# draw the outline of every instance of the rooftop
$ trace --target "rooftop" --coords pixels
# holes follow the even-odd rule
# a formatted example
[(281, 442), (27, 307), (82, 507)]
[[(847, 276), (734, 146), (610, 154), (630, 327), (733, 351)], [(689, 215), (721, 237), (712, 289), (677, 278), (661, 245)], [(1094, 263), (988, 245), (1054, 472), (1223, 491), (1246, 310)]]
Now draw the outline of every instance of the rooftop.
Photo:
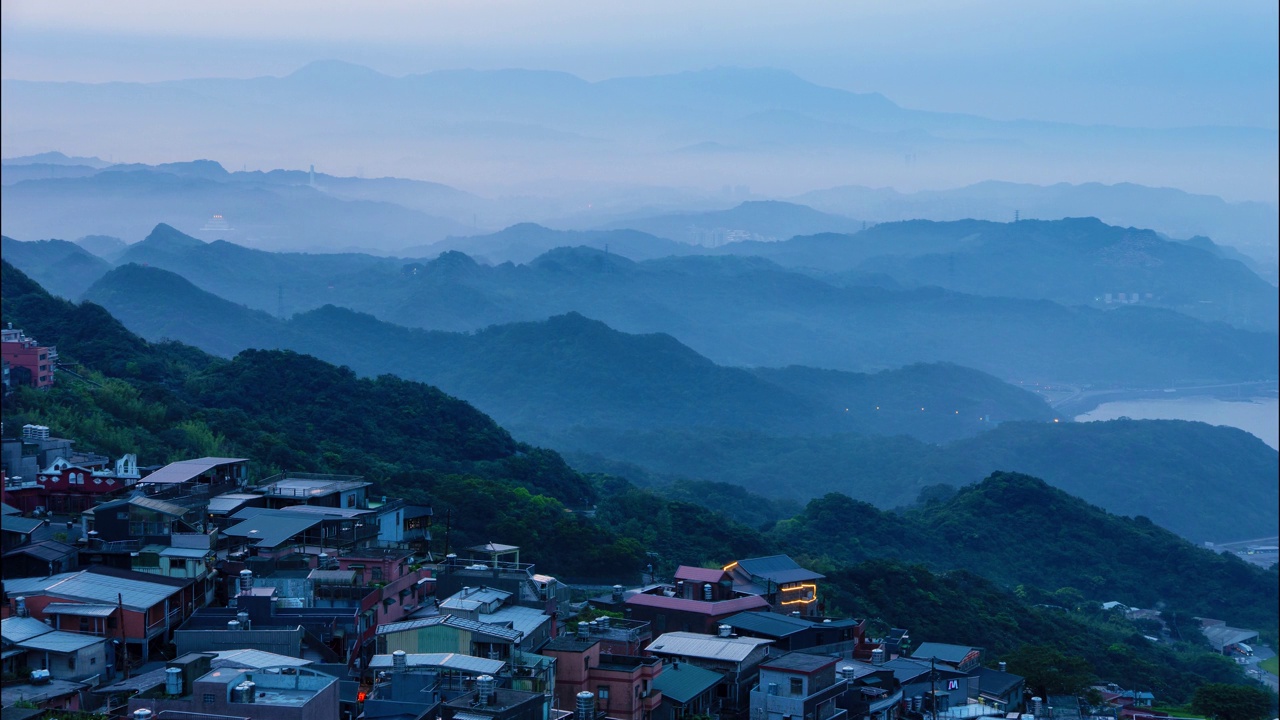
[(380, 635), (441, 625), (445, 625), (451, 627), (491, 636), (514, 643), (519, 639), (520, 633), (504, 626), (470, 620), (447, 614), (418, 619), (379, 625), (376, 632)]
[(221, 531), (225, 536), (256, 539), (258, 547), (273, 548), (288, 542), (297, 535), (323, 522), (323, 517), (317, 515), (296, 513), (284, 510), (271, 510), (264, 508), (244, 508), (234, 513), (231, 517), (242, 520), (236, 524)]
[(25, 649), (38, 650), (59, 653), (70, 653), (107, 641), (103, 638), (91, 635), (54, 630), (23, 641), (17, 644)]
[(21, 643), (38, 636), (53, 632), (52, 628), (40, 621), (30, 617), (9, 617), (0, 622), (0, 635), (6, 643)]
[(255, 649), (237, 649), (235, 650), (209, 651), (215, 656), (211, 663), (216, 667), (262, 668), (271, 667), (298, 667), (312, 664), (312, 661)]
[(910, 654), (912, 658), (927, 660), (934, 657), (939, 661), (949, 663), (960, 663), (971, 653), (976, 651), (980, 652), (982, 648), (941, 643), (923, 642)]
[(749, 595), (722, 601), (707, 601), (670, 597), (660, 594), (650, 594), (640, 593), (632, 595), (625, 600), (625, 604), (676, 610), (713, 616), (726, 615), (757, 608), (769, 608), (768, 600), (756, 595)]
[(732, 571), (734, 564), (751, 576), (769, 579), (778, 584), (782, 584), (823, 579), (825, 576), (802, 567), (785, 554), (765, 557), (744, 559), (728, 566), (727, 570)]
[(753, 638), (728, 638), (689, 632), (669, 632), (658, 637), (647, 648), (648, 652), (671, 656), (742, 662), (750, 656), (759, 646), (772, 644), (772, 640)]
[(789, 671), (810, 674), (831, 666), (839, 660), (835, 657), (814, 655), (801, 652), (792, 652), (780, 656), (771, 658), (761, 663), (761, 668)]
[(724, 676), (720, 673), (698, 667), (689, 663), (674, 663), (666, 666), (663, 670), (653, 681), (653, 687), (661, 692), (666, 697), (677, 703), (685, 704), (712, 688), (723, 680)]
[(135, 573), (147, 579), (122, 576), (125, 571), (108, 574), (101, 566), (72, 573), (64, 573), (41, 579), (31, 578), (5, 580), (5, 591), (11, 596), (26, 594), (45, 594), (72, 600), (80, 600), (91, 603), (111, 604), (120, 601), (127, 608), (134, 610), (145, 610), (163, 601), (183, 586), (184, 582), (170, 583), (158, 576)]
[(198, 459), (179, 461), (165, 466), (138, 481), (144, 484), (175, 484), (189, 482), (203, 474), (224, 465), (247, 462), (242, 458), (203, 457)]
[(297, 497), (306, 499), (322, 497), (345, 491), (369, 487), (372, 483), (366, 482), (359, 476), (314, 474), (310, 473), (282, 473), (263, 480), (264, 484), (258, 487), (257, 491), (269, 496)]
[(680, 565), (675, 572), (674, 579), (706, 583), (718, 583), (723, 579), (726, 574), (724, 570), (720, 569), (709, 569), (705, 568)]
[[(406, 666), (414, 668), (438, 668), (471, 673), (492, 675), (501, 671), (505, 665), (504, 661), (453, 653), (407, 653), (406, 658)], [(393, 667), (392, 654), (379, 654), (372, 658), (369, 665), (370, 669), (389, 669)]]
[(107, 617), (117, 611), (117, 606), (109, 604), (71, 603), (59, 602), (53, 602), (46, 605), (43, 611), (45, 615), (64, 615), (86, 617)]
[(13, 532), (26, 535), (45, 524), (44, 520), (33, 518), (26, 518), (19, 515), (11, 514), (4, 514), (0, 519), (0, 529), (6, 532)]

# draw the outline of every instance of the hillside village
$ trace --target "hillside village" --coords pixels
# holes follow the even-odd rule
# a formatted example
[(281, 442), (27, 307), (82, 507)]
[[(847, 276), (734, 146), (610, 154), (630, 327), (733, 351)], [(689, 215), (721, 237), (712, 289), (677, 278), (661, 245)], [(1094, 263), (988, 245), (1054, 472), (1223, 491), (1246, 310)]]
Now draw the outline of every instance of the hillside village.
[[(982, 648), (931, 642), (904, 628), (872, 628), (866, 619), (828, 615), (822, 575), (783, 555), (738, 559), (720, 567), (679, 566), (668, 578), (649, 565), (637, 586), (573, 587), (521, 560), (521, 548), (499, 542), (453, 548), (428, 507), (381, 495), (362, 477), (293, 472), (255, 478), (245, 457), (199, 457), (151, 467), (132, 454), (117, 458), (77, 451), (75, 439), (57, 437), (53, 428), (29, 424), (3, 444), (3, 717), (56, 717), (200, 718), (526, 720), (686, 720), (892, 720), (896, 718), (1000, 718), (1159, 717), (1152, 693), (1115, 684), (1096, 687), (1087, 698), (1042, 694)], [(1216, 651), (1230, 655), (1248, 651), (1256, 633), (1210, 621)]]

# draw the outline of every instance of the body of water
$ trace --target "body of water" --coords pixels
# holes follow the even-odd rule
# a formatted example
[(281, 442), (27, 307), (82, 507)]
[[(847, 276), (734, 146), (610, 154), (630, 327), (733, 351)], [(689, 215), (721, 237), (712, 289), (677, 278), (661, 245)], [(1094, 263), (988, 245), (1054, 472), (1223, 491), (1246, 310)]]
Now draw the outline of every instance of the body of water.
[(1275, 398), (1262, 397), (1237, 401), (1228, 401), (1206, 396), (1137, 399), (1104, 403), (1091, 411), (1074, 418), (1078, 421), (1102, 421), (1126, 417), (1134, 419), (1170, 419), (1205, 422), (1209, 424), (1236, 427), (1257, 436), (1273, 448), (1280, 448), (1280, 402)]

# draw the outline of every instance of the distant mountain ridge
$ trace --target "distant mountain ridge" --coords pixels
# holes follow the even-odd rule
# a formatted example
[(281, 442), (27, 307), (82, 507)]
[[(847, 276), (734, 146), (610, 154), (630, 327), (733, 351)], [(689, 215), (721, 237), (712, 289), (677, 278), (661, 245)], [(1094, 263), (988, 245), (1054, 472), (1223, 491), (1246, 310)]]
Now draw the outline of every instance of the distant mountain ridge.
[[(763, 68), (725, 68), (590, 82), (562, 73), (522, 70), (446, 71), (394, 78), (344, 63), (325, 62), (282, 77), (192, 79), (147, 84), (117, 83), (102, 85), (5, 80), (0, 85), (5, 107), (4, 122), (31, 147), (104, 146), (109, 136), (120, 156), (178, 157), (184, 144), (160, 130), (180, 125), (203, 137), (206, 152), (238, 164), (241, 158), (273, 156), (294, 167), (306, 167), (321, 146), (328, 165), (375, 167), (374, 175), (417, 176), (426, 167), (448, 173), (438, 180), (461, 187), (536, 186), (550, 178), (601, 183), (680, 184), (705, 188), (720, 187), (725, 177), (773, 196), (792, 196), (815, 187), (861, 184), (965, 185), (994, 177), (1021, 177), (1048, 184), (1060, 180), (1062, 168), (1077, 169), (1087, 177), (1119, 178), (1154, 186), (1174, 185), (1227, 196), (1267, 198), (1276, 196), (1276, 135), (1270, 129), (1214, 127), (1157, 129), (1000, 120), (903, 108), (879, 94), (851, 92), (812, 84), (789, 72)], [(679, 152), (709, 143), (720, 148), (711, 154)], [(245, 117), (255, 118), (252, 138), (237, 129)], [(1165, 161), (1150, 163), (1152, 152)]]
[[(891, 290), (875, 286), (839, 287), (755, 257), (692, 255), (639, 262), (588, 248), (558, 248), (524, 265), (485, 266), (456, 251), (422, 263), (363, 255), (272, 254), (223, 242), (197, 243), (185, 251), (150, 252), (148, 244), (126, 253), (123, 261), (145, 263), (181, 274), (206, 291), (259, 310), (286, 315), (334, 304), (408, 327), (467, 332), (497, 324), (536, 320), (583, 310), (619, 330), (634, 334), (666, 332), (718, 364), (744, 366), (802, 365), (865, 372), (922, 362), (951, 362), (1019, 382), (1079, 383), (1141, 388), (1265, 379), (1277, 376), (1275, 334), (1243, 332), (1138, 303), (1107, 310), (1063, 306), (1041, 300), (972, 296), (930, 288)], [(760, 246), (786, 249), (797, 240)], [(1094, 347), (1087, 355), (1071, 348)]]

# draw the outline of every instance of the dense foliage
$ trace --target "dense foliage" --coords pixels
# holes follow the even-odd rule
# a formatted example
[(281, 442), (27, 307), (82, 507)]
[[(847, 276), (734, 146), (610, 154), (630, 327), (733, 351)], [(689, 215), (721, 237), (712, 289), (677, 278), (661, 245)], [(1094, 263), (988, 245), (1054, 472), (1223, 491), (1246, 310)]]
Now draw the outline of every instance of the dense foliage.
[[(279, 469), (363, 473), (386, 494), (432, 505), (438, 519), (435, 536), (451, 548), (492, 540), (522, 545), (522, 556), (570, 580), (631, 582), (649, 562), (663, 575), (679, 564), (702, 564), (785, 551), (827, 574), (823, 590), (827, 610), (869, 618), (877, 626), (907, 626), (915, 638), (980, 645), (1033, 669), (1045, 659), (1020, 646), (1045, 646), (1088, 661), (1097, 677), (1136, 682), (1180, 703), (1201, 683), (1241, 681), (1237, 666), (1186, 640), (1152, 644), (1135, 623), (1097, 608), (1098, 594), (1142, 590), (1121, 576), (1129, 568), (1152, 590), (1198, 610), (1193, 600), (1164, 579), (1189, 569), (1199, 575), (1198, 591), (1222, 602), (1211, 608), (1233, 622), (1276, 622), (1252, 599), (1275, 597), (1275, 577), (1194, 548), (1144, 521), (1115, 519), (1031, 478), (1002, 474), (944, 499), (897, 516), (837, 495), (813, 501), (802, 513), (762, 534), (693, 503), (665, 499), (613, 476), (585, 477), (568, 468), (557, 454), (523, 445), (468, 405), (427, 386), (388, 377), (370, 380), (309, 357), (278, 351), (249, 351), (228, 362), (173, 343), (149, 344), (130, 334), (98, 306), (57, 301), (4, 262), (2, 318), (59, 347), (64, 361), (78, 368), (50, 391), (19, 390), (3, 407), (9, 432), (26, 422), (41, 422), (79, 440), (83, 449), (140, 453), (145, 461), (213, 454), (249, 456), (255, 478)], [(742, 492), (727, 495), (726, 507), (741, 515), (752, 498)], [(716, 485), (689, 487), (690, 496), (715, 494)], [(1074, 684), (1079, 678), (1049, 676), (1036, 682)], [(1105, 537), (1110, 554), (1085, 549)], [(1098, 573), (1104, 581), (1090, 585), (1088, 573)], [(1030, 526), (1039, 542), (1025, 543)], [(781, 511), (777, 505), (755, 519)], [(990, 573), (999, 584), (973, 573)], [(1087, 536), (1067, 525), (1089, 528)]]

